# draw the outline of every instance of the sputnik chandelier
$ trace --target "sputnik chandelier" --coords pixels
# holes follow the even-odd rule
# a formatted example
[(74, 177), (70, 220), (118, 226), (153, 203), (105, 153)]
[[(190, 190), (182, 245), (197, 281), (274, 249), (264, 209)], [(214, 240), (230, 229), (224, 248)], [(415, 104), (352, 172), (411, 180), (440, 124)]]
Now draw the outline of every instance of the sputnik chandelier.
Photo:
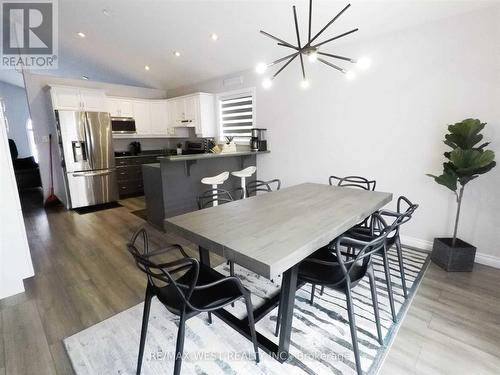
[(309, 7), (308, 38), (305, 44), (301, 43), (297, 17), (296, 6), (292, 6), (297, 40), (297, 45), (289, 43), (260, 29), (260, 33), (276, 41), (279, 46), (294, 50), (294, 52), (268, 64), (264, 63), (259, 63), (256, 68), (257, 73), (261, 74), (267, 71), (267, 69), (275, 65), (285, 62), (272, 76), (264, 79), (262, 83), (263, 87), (267, 88), (271, 87), (273, 79), (280, 73), (294, 60), (299, 56), (302, 73), (301, 87), (305, 88), (309, 87), (309, 82), (306, 76), (304, 65), (304, 57), (307, 57), (310, 62), (318, 61), (331, 67), (346, 75), (346, 79), (352, 79), (356, 76), (353, 71), (347, 70), (331, 62), (324, 59), (323, 57), (346, 61), (351, 63), (355, 63), (362, 69), (369, 68), (370, 62), (369, 58), (364, 58), (357, 60), (347, 57), (320, 51), (320, 47), (328, 43), (346, 36), (359, 30), (356, 28), (320, 42), (314, 43), (318, 37), (342, 15), (352, 4), (349, 4), (345, 7), (315, 35), (311, 37), (312, 13), (312, 0), (309, 0)]

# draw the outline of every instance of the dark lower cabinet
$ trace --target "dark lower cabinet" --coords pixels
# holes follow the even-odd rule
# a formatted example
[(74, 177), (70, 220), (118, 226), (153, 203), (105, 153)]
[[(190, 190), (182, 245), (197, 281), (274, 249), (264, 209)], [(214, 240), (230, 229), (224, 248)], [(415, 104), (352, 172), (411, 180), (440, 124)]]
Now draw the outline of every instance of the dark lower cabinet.
[(157, 156), (149, 156), (122, 157), (114, 159), (117, 173), (118, 189), (120, 198), (137, 195), (143, 195), (144, 191), (142, 171), (142, 165), (144, 164), (157, 163)]

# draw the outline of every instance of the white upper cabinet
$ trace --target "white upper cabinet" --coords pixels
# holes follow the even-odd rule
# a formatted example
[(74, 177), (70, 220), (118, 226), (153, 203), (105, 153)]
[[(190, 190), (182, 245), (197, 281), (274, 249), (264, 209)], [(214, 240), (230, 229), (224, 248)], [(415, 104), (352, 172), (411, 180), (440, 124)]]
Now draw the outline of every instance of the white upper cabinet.
[(51, 94), (53, 108), (57, 110), (91, 111), (104, 112), (108, 111), (104, 90), (80, 88), (61, 86), (51, 86), (50, 90)]
[(108, 111), (112, 117), (134, 117), (133, 104), (132, 100), (125, 98), (112, 97), (108, 97), (107, 100)]
[(168, 99), (168, 123), (169, 127), (193, 127), (197, 136), (202, 137), (215, 137), (217, 133), (215, 117), (215, 98), (213, 94), (203, 93), (199, 93), (181, 97)]
[(168, 130), (168, 115), (167, 100), (154, 100), (149, 103), (150, 114), (151, 128), (151, 134), (158, 135), (169, 135), (170, 133)]
[(137, 135), (149, 135), (153, 134), (151, 124), (150, 106), (148, 101), (134, 101), (133, 106), (134, 112), (134, 116), (136, 127)]

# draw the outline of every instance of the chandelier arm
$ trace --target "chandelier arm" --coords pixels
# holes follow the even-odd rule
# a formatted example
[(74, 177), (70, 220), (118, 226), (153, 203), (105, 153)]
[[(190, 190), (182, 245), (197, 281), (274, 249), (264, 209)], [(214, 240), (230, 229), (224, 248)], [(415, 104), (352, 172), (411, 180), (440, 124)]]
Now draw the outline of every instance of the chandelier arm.
[(299, 53), (297, 53), (292, 57), (272, 76), (272, 80), (273, 79), (281, 72), (296, 58)]
[(310, 44), (311, 40), (311, 34), (312, 16), (312, 0), (310, 0), (309, 5), (309, 16), (308, 33), (308, 45)]
[(318, 37), (336, 20), (352, 5), (350, 4), (349, 4), (344, 8), (330, 21), (309, 41), (307, 46), (308, 46)]
[(343, 73), (347, 72), (342, 68), (325, 60), (321, 58), (317, 58), (317, 60), (337, 70)]
[(280, 46), (281, 46), (294, 49), (298, 51), (301, 50), (298, 47), (286, 44), (280, 43), (276, 43)]
[(355, 32), (359, 30), (360, 29), (356, 28), (354, 29), (349, 31), (332, 38), (329, 39), (315, 45), (312, 47), (316, 48), (322, 45), (330, 42), (334, 40), (338, 39)]
[(296, 57), (296, 55), (300, 52), (296, 52), (291, 54), (274, 61), (272, 63), (268, 64), (268, 67), (273, 66), (279, 63), (292, 57)]
[(297, 39), (298, 48), (301, 49), (300, 35), (299, 32), (297, 16), (296, 10), (296, 6), (293, 6), (293, 11), (295, 27)]
[(294, 48), (294, 46), (287, 42), (268, 33), (262, 30), (260, 30), (260, 33), (269, 37), (291, 48)]
[(304, 66), (302, 53), (299, 53), (300, 57), (301, 66), (303, 78), (304, 82), (306, 79), (306, 78)]
[(322, 52), (316, 52), (321, 55), (322, 55), (334, 58), (343, 60), (348, 61), (352, 63), (354, 63), (357, 61), (354, 59), (338, 55), (331, 54)]

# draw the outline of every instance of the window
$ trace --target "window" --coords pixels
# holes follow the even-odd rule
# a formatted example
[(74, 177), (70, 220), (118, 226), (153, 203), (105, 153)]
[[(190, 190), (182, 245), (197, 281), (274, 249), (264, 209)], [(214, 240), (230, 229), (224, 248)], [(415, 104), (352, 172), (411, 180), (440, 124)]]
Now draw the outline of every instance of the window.
[(223, 141), (226, 136), (233, 136), (235, 142), (248, 144), (251, 136), (251, 130), (255, 125), (255, 89), (248, 89), (243, 91), (225, 93), (218, 95), (219, 113), (219, 121), (220, 137)]
[(28, 139), (31, 152), (31, 153), (38, 164), (38, 153), (37, 148), (35, 142), (33, 127), (31, 119), (28, 119), (27, 122), (26, 126)]

